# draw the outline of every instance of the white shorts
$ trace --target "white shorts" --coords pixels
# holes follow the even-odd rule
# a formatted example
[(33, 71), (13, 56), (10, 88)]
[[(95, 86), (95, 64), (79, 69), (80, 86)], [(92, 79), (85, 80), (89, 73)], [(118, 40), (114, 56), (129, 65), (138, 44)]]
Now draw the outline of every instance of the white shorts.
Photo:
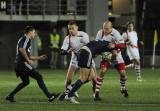
[(133, 47), (129, 46), (127, 48), (127, 53), (131, 61), (132, 60), (134, 59), (139, 60), (140, 59), (139, 52), (138, 48)]

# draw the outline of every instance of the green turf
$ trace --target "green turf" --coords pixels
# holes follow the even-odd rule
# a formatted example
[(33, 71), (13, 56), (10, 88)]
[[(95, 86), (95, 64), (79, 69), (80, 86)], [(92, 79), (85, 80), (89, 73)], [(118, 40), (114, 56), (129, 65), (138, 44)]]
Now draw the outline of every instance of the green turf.
[[(0, 111), (160, 111), (160, 69), (150, 70), (152, 69), (142, 69), (143, 79), (143, 81), (141, 82), (136, 81), (134, 70), (127, 70), (128, 81), (127, 82), (127, 87), (129, 91), (129, 97), (128, 99), (123, 97), (122, 96), (119, 90), (120, 89), (119, 82), (119, 76), (116, 71), (112, 69), (106, 74), (105, 78), (104, 83), (101, 89), (101, 96), (104, 100), (99, 102), (94, 102), (93, 100), (91, 87), (91, 83), (85, 84), (87, 85), (82, 86), (79, 92), (80, 97), (79, 100), (81, 104), (77, 105), (70, 103), (66, 101), (61, 102), (57, 100), (51, 103), (48, 103), (46, 98), (37, 85), (35, 80), (31, 79), (30, 80), (30, 85), (28, 86), (20, 92), (15, 97), (17, 102), (13, 103), (10, 103), (4, 99), (7, 94), (20, 82), (20, 80), (16, 78), (16, 77), (13, 71), (0, 71)], [(48, 87), (50, 91), (62, 92), (64, 87), (64, 81), (67, 70), (40, 70)], [(78, 73), (75, 78), (75, 81), (78, 77)]]

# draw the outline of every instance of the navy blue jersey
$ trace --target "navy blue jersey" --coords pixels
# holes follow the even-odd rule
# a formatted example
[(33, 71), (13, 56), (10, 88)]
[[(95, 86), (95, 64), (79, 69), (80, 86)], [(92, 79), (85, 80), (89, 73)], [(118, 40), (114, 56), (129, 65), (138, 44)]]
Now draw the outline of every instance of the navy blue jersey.
[(112, 50), (106, 47), (108, 46), (110, 42), (106, 41), (92, 41), (90, 42), (86, 45), (91, 51), (93, 57), (95, 57), (95, 55), (98, 55), (102, 53), (103, 52), (110, 51)]
[(15, 62), (26, 62), (26, 60), (23, 56), (19, 50), (20, 48), (24, 48), (25, 49), (28, 56), (30, 56), (31, 46), (31, 40), (25, 36), (21, 37), (18, 41), (16, 51), (16, 57)]

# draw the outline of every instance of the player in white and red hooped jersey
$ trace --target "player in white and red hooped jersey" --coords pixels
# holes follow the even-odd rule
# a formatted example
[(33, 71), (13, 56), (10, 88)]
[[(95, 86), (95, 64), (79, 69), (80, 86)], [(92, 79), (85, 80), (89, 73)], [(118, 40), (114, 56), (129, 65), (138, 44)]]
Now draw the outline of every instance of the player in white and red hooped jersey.
[[(122, 36), (125, 40), (127, 45), (127, 53), (129, 57), (129, 58), (133, 63), (135, 67), (136, 77), (137, 75), (137, 80), (139, 81), (143, 80), (141, 78), (141, 72), (140, 61), (140, 57), (138, 47), (138, 37), (136, 31), (134, 31), (134, 24), (132, 22), (128, 22), (127, 25), (127, 31), (122, 34)], [(130, 63), (129, 65), (131, 65)]]
[[(76, 54), (80, 49), (81, 47), (85, 45), (89, 42), (89, 38), (88, 34), (82, 31), (78, 31), (78, 26), (75, 21), (70, 21), (68, 25), (69, 35), (65, 37), (62, 47), (61, 46), (62, 52), (60, 53), (65, 54), (71, 52), (72, 54), (69, 67), (68, 70), (65, 83), (66, 90), (70, 90), (72, 88), (72, 84), (71, 84), (74, 74), (78, 67), (78, 63)], [(93, 60), (92, 62), (92, 66), (95, 67), (95, 64)]]
[(128, 93), (125, 87), (125, 83), (127, 79), (126, 74), (124, 61), (121, 54), (120, 48), (124, 48), (125, 46), (124, 40), (118, 31), (112, 27), (112, 23), (109, 21), (105, 21), (103, 25), (103, 29), (99, 30), (96, 37), (97, 42), (98, 40), (103, 41), (108, 41), (115, 44), (115, 48), (117, 49), (117, 55), (112, 61), (106, 60), (101, 59), (103, 60), (100, 63), (100, 71), (98, 77), (97, 75), (96, 83), (95, 92), (95, 96), (94, 100), (101, 100), (100, 96), (99, 95), (100, 88), (103, 82), (104, 76), (105, 74), (108, 70), (112, 62), (112, 65), (113, 63), (115, 67), (118, 71), (120, 75), (121, 92), (124, 96), (124, 97), (128, 97)]

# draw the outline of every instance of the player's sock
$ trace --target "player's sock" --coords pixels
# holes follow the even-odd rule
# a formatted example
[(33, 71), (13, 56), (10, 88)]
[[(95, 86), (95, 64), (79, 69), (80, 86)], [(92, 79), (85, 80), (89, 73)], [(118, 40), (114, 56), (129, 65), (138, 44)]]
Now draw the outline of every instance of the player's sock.
[(74, 84), (71, 84), (67, 86), (66, 90), (70, 90), (69, 91), (73, 88)]
[(95, 91), (97, 94), (99, 92), (102, 85), (103, 81), (104, 78), (100, 76), (98, 76), (96, 80), (96, 84)]
[(96, 85), (96, 80), (93, 79), (92, 82), (92, 87), (93, 95), (95, 93)]
[(67, 82), (66, 80), (66, 85), (65, 88), (66, 86), (66, 90), (68, 86), (72, 84), (70, 83), (73, 82), (69, 80)]
[(135, 70), (137, 78), (137, 79), (141, 79), (141, 69), (140, 65), (135, 65)]
[(67, 96), (68, 94), (72, 89), (74, 85), (75, 84), (70, 84), (70, 86), (69, 84), (64, 92)]
[(35, 70), (31, 70), (31, 72), (29, 72), (35, 76), (33, 78), (37, 81), (38, 85), (46, 96), (49, 98), (53, 96), (48, 90), (48, 89), (44, 82), (43, 78), (40, 73)]
[(125, 89), (126, 78), (122, 76), (121, 76), (120, 80), (121, 90), (125, 90), (126, 88)]
[(37, 82), (39, 86), (47, 97), (49, 98), (53, 95), (50, 93), (49, 92), (43, 80), (44, 79), (40, 80), (37, 80)]
[(68, 97), (72, 97), (74, 95), (74, 91), (75, 92), (80, 88), (83, 83), (81, 80), (77, 80), (74, 85), (70, 92), (69, 91)]
[(125, 85), (127, 78), (125, 76), (121, 76), (120, 81), (121, 87), (120, 91), (124, 97), (128, 98), (129, 94), (128, 96), (128, 92), (125, 86)]
[(72, 81), (68, 80), (67, 80), (65, 84), (65, 88), (66, 88), (64, 92), (65, 95), (69, 95), (68, 94), (72, 88), (74, 84), (71, 84)]
[[(65, 92), (66, 95), (68, 95), (68, 94), (72, 89), (74, 86), (74, 84), (70, 84), (67, 88)], [(79, 98), (79, 96), (77, 92), (74, 92), (74, 96), (78, 98)], [(83, 82), (83, 84), (84, 84), (84, 83)]]
[(129, 68), (133, 68), (134, 66), (134, 64), (132, 63), (124, 66), (126, 67), (124, 68), (128, 69)]

